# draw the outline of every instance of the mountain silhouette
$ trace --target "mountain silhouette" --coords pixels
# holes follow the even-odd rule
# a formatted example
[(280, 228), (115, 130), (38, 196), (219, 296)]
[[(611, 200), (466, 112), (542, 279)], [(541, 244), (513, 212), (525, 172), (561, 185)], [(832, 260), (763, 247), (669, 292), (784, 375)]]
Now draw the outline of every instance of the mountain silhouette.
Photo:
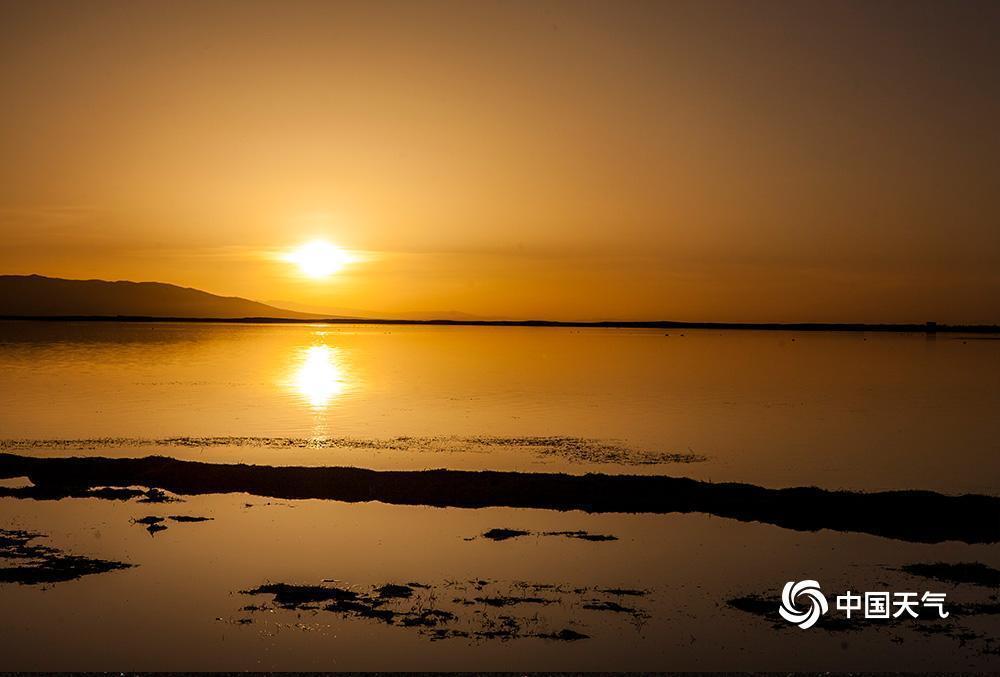
[(38, 275), (0, 275), (0, 316), (118, 316), (186, 318), (235, 318), (262, 317), (292, 319), (316, 319), (324, 316), (287, 310), (238, 297), (223, 297), (192, 288), (187, 288), (165, 283), (92, 280), (76, 280), (46, 277)]

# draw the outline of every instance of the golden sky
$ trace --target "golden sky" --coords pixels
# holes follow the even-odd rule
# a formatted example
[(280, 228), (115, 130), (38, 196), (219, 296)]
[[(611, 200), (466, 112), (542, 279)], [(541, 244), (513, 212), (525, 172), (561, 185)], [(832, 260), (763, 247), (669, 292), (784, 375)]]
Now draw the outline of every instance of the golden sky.
[[(1000, 2), (791, 2), (486, 2), (130, 1), (0, 2), (0, 273), (164, 281), (311, 311), (365, 310), (384, 315), (459, 311), (489, 318), (1000, 322), (1000, 40)], [(281, 255), (317, 237), (350, 251), (352, 261), (323, 281), (305, 277)]]

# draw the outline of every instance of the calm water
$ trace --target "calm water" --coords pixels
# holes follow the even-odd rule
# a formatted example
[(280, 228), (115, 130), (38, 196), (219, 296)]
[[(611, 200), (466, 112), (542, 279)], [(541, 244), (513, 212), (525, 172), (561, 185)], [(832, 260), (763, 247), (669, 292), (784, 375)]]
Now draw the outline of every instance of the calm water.
[[(283, 501), (245, 494), (186, 496), (171, 504), (75, 497), (52, 501), (0, 496), (0, 573), (26, 559), (12, 544), (26, 529), (56, 562), (64, 554), (122, 562), (130, 567), (42, 585), (0, 581), (0, 603), (9, 621), (0, 637), (0, 669), (176, 670), (205, 669), (483, 670), (582, 669), (923, 670), (996, 669), (998, 614), (959, 609), (939, 625), (899, 622), (802, 631), (729, 605), (731, 599), (759, 596), (773, 614), (784, 581), (816, 577), (826, 590), (935, 590), (947, 593), (950, 605), (995, 605), (995, 588), (935, 581), (901, 571), (912, 563), (975, 562), (1000, 569), (1000, 545), (951, 542), (930, 544), (827, 529), (809, 532), (700, 514), (624, 514), (504, 508), (465, 509), (311, 500)], [(945, 336), (492, 328), (0, 323), (0, 451), (44, 456), (160, 454), (211, 461), (407, 468), (441, 467), (669, 474), (773, 486), (810, 485), (864, 489), (889, 487), (1000, 494), (1000, 341)], [(393, 623), (308, 603), (289, 609), (271, 594), (247, 592), (272, 583), (343, 588), (368, 600), (386, 583), (408, 586), (411, 596), (378, 604), (398, 615)], [(502, 542), (481, 536), (496, 527), (530, 532)], [(448, 621), (439, 626), (407, 625), (429, 610)], [(568, 642), (550, 636), (567, 630), (587, 638)], [(163, 518), (155, 534), (137, 519)], [(170, 516), (208, 517), (211, 521), (183, 523)], [(572, 537), (577, 532), (608, 537), (602, 541)]]
[[(171, 456), (275, 464), (349, 464), (373, 467), (453, 467), (671, 473), (715, 480), (747, 481), (768, 486), (811, 485), (840, 488), (925, 488), (951, 492), (1000, 492), (1000, 341), (951, 336), (826, 333), (735, 332), (513, 328), (6, 323), (0, 323), (0, 438), (13, 440), (118, 438), (73, 453), (166, 453), (154, 440), (184, 437), (183, 446), (165, 449)], [(605, 442), (629, 453), (533, 454), (509, 442), (509, 438), (553, 436)], [(402, 436), (418, 438), (410, 444), (342, 445), (318, 449), (260, 440), (206, 440), (201, 438), (293, 438), (299, 446), (303, 440), (391, 440)], [(667, 454), (705, 458), (684, 465), (638, 464)], [(468, 438), (502, 438), (489, 445), (469, 445)], [(53, 445), (35, 446), (28, 453), (53, 453)]]

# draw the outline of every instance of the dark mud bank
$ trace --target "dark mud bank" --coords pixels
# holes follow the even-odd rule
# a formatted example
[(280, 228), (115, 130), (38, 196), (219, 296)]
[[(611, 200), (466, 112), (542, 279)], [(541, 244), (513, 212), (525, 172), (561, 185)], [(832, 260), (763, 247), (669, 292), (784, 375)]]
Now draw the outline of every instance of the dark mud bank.
[(68, 554), (56, 548), (34, 542), (39, 539), (44, 538), (43, 534), (18, 530), (10, 530), (0, 529), (0, 560), (9, 560), (16, 563), (11, 566), (0, 566), (0, 583), (17, 583), (25, 585), (45, 585), (74, 580), (85, 576), (130, 568), (131, 564)]
[(28, 476), (35, 487), (0, 490), (0, 495), (28, 498), (55, 498), (78, 495), (91, 488), (145, 486), (187, 495), (240, 492), (285, 499), (331, 499), (349, 502), (378, 501), (391, 504), (473, 508), (497, 506), (599, 512), (657, 513), (698, 512), (806, 531), (825, 529), (865, 533), (909, 541), (929, 543), (953, 540), (969, 543), (1000, 542), (1000, 498), (980, 495), (951, 496), (925, 491), (899, 491), (866, 493), (806, 488), (770, 489), (747, 484), (729, 483), (716, 484), (676, 477), (589, 474), (585, 475), (446, 470), (418, 471), (378, 471), (346, 467), (280, 467), (199, 463), (162, 457), (130, 459), (90, 458), (39, 458), (0, 453), (0, 478)]

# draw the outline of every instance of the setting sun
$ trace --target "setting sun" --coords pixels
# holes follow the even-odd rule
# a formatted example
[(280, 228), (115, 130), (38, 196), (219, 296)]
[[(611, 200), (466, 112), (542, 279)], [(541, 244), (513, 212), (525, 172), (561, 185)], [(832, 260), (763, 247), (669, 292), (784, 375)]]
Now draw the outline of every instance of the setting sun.
[(282, 258), (286, 261), (296, 264), (301, 272), (310, 278), (319, 279), (325, 278), (340, 271), (351, 259), (347, 252), (339, 247), (323, 240), (314, 240), (302, 245)]

